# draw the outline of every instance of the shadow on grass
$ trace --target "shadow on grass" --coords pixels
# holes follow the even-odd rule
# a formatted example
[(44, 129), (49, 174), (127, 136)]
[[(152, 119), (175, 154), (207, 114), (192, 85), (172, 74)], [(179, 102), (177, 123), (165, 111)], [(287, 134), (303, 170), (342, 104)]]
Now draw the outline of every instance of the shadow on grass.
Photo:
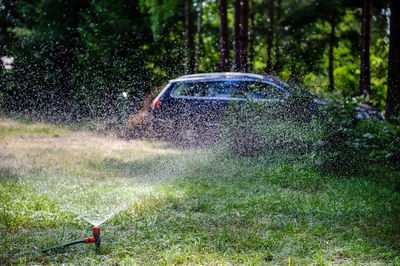
[(6, 180), (4, 181), (11, 180), (18, 180), (18, 176), (15, 170), (11, 168), (7, 167), (0, 167), (0, 180)]

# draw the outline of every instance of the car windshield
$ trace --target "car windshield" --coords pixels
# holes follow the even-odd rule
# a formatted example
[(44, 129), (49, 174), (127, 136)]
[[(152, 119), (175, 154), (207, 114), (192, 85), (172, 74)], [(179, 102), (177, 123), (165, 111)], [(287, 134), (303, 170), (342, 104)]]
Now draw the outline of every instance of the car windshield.
[(219, 98), (243, 98), (266, 99), (277, 99), (283, 97), (284, 91), (272, 85), (255, 81), (214, 81), (212, 82), (190, 82), (178, 83), (172, 91), (171, 95), (177, 97), (196, 97)]

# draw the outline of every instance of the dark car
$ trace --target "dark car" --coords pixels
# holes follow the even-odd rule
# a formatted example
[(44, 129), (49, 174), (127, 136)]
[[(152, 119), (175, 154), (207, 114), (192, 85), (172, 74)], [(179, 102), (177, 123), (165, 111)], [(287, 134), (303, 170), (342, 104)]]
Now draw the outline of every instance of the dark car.
[[(297, 85), (286, 82), (274, 76), (261, 75), (244, 73), (210, 73), (202, 74), (186, 75), (170, 81), (169, 83), (153, 101), (152, 106), (153, 126), (161, 128), (179, 129), (183, 125), (187, 125), (218, 126), (220, 121), (224, 119), (226, 115), (226, 111), (230, 102), (243, 102), (251, 99), (255, 101), (268, 102), (284, 101), (285, 97), (289, 95), (294, 90)], [(373, 109), (360, 108), (358, 116), (366, 118), (376, 116), (378, 112)], [(325, 104), (329, 102), (315, 95), (313, 104)]]
[(227, 107), (231, 101), (242, 102), (251, 99), (258, 101), (278, 101), (283, 99), (289, 92), (285, 85), (280, 83), (278, 79), (254, 74), (236, 73), (212, 73), (208, 74), (202, 74), (186, 75), (170, 81), (169, 83), (154, 100), (152, 106), (154, 123), (165, 124), (179, 124), (185, 121), (192, 123), (200, 123), (205, 126), (217, 126), (221, 120), (225, 117)]

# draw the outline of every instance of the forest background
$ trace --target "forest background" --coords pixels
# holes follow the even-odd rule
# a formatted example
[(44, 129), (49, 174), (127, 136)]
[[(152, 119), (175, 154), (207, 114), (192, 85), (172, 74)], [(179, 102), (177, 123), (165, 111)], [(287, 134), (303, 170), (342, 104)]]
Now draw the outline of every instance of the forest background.
[(399, 1), (373, 0), (217, 0), (117, 0), (113, 1), (69, 0), (0, 0), (0, 55), (4, 64), (0, 64), (0, 100), (3, 111), (25, 113), (42, 117), (66, 120), (113, 116), (117, 107), (117, 97), (123, 92), (128, 92), (132, 113), (140, 108), (143, 97), (155, 88), (163, 85), (168, 80), (183, 74), (201, 72), (234, 71), (271, 74), (302, 83), (321, 95), (338, 99), (351, 98), (372, 105), (390, 116), (396, 116), (400, 110), (399, 39), (394, 33), (399, 26)]

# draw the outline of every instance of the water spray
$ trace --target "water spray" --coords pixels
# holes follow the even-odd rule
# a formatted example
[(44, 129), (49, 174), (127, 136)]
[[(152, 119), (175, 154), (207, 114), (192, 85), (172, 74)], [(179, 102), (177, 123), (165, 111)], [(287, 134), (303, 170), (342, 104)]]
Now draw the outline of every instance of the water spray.
[(8, 257), (18, 257), (32, 255), (39, 254), (43, 254), (62, 248), (82, 243), (94, 243), (97, 251), (100, 247), (101, 240), (100, 235), (100, 227), (94, 225), (93, 230), (93, 236), (80, 240), (69, 242), (49, 248), (41, 250), (41, 252), (37, 252), (23, 253), (14, 254), (0, 255), (0, 259)]

